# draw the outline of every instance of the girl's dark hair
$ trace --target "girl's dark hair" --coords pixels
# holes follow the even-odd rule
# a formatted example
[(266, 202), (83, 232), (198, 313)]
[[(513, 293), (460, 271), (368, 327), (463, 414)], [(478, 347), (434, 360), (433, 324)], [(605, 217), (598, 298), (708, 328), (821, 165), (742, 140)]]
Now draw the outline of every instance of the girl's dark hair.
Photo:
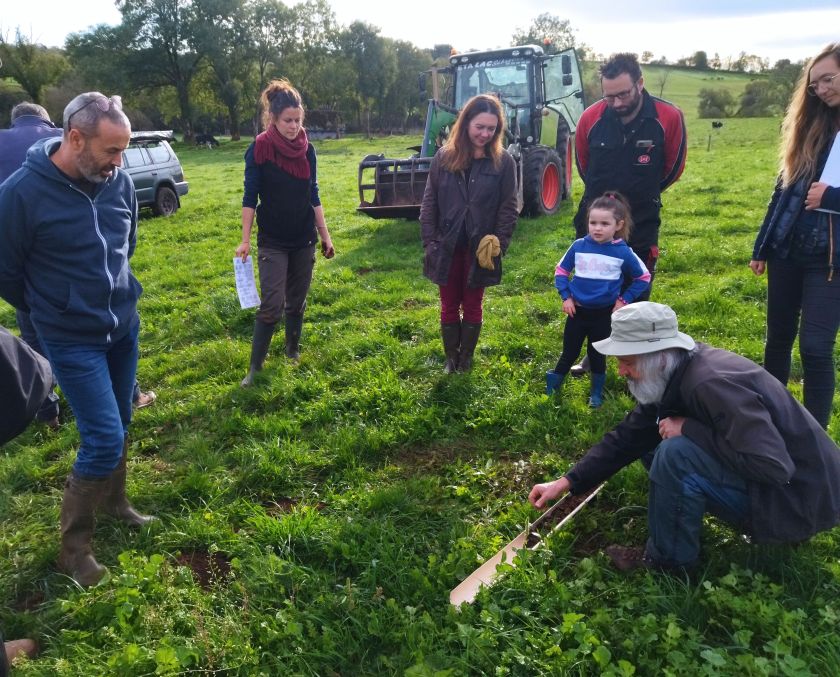
[(607, 191), (605, 194), (595, 199), (589, 206), (587, 212), (587, 221), (590, 214), (593, 209), (600, 209), (610, 211), (615, 218), (616, 222), (623, 221), (624, 225), (616, 231), (615, 237), (622, 238), (625, 242), (629, 242), (633, 226), (633, 222), (629, 203), (625, 197), (616, 191)]
[(287, 108), (299, 108), (303, 113), (303, 106), (300, 94), (286, 78), (271, 80), (262, 92), (260, 98), (262, 109), (262, 121), (264, 129), (269, 127), (273, 120), (277, 117)]
[(494, 96), (484, 94), (480, 94), (469, 99), (460, 112), (443, 147), (443, 152), (441, 163), (444, 169), (451, 172), (463, 171), (471, 164), (473, 157), (473, 149), (469, 137), (469, 124), (478, 114), (487, 113), (497, 117), (498, 123), (494, 135), (484, 148), (486, 156), (492, 159), (494, 166), (499, 167), (501, 160), (501, 156), (503, 151), (502, 142), (505, 124), (505, 116), (499, 99)]

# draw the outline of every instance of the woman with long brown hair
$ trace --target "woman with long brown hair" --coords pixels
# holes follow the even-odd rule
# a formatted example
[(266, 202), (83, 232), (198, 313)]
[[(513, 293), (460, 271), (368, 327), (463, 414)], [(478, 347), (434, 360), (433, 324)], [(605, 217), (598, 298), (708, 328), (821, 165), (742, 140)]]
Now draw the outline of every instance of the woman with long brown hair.
[(241, 221), (242, 225), (242, 241), (235, 253), (244, 261), (250, 253), (251, 232), (255, 216), (258, 224), (257, 235), (261, 304), (256, 316), (249, 370), (241, 385), (245, 387), (252, 385), (255, 374), (261, 370), (276, 326), (282, 317), (285, 321), (285, 355), (291, 359), (298, 359), (304, 311), (313, 271), (316, 245), (320, 237), (322, 254), (331, 259), (335, 252), (325, 221), (318, 190), (315, 148), (309, 143), (303, 124), (304, 111), (300, 94), (286, 79), (271, 81), (261, 95), (265, 131), (258, 135), (245, 154), (245, 174)]
[(467, 101), (443, 146), (433, 158), (421, 208), (420, 220), (424, 253), (424, 275), (439, 286), (441, 309), (441, 331), (446, 360), (446, 373), (470, 370), (483, 320), (483, 297), (485, 287), (501, 282), (501, 258), (507, 250), (518, 216), (516, 191), (515, 162), (502, 146), (505, 118), (499, 99), (489, 95), (478, 95)]
[(829, 424), (835, 387), (834, 346), (840, 322), (840, 281), (833, 271), (840, 252), (840, 189), (819, 181), (833, 143), (840, 153), (840, 140), (835, 142), (840, 131), (840, 43), (832, 43), (809, 61), (797, 86), (783, 123), (783, 137), (780, 152), (780, 175), (756, 241), (750, 266), (756, 275), (768, 272), (767, 327), (764, 367), (783, 383), (787, 385), (791, 368), (791, 351), (798, 332), (803, 374), (804, 405), (824, 428)]

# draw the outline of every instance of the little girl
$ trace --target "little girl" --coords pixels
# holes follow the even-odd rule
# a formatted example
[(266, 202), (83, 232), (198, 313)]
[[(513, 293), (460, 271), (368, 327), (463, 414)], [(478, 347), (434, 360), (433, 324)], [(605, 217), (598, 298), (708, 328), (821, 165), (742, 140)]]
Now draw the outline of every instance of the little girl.
[[(574, 242), (557, 265), (555, 271), (555, 285), (563, 299), (563, 311), (568, 317), (565, 325), (563, 351), (554, 370), (546, 372), (546, 392), (550, 395), (558, 389), (580, 353), (584, 339), (588, 339), (587, 350), (591, 367), (591, 386), (589, 406), (595, 408), (602, 406), (606, 367), (606, 357), (594, 349), (592, 343), (610, 336), (612, 312), (633, 301), (649, 287), (651, 275), (643, 263), (627, 244), (632, 226), (629, 204), (619, 193), (609, 192), (593, 201), (588, 210), (588, 235)], [(631, 283), (622, 291), (625, 279)]]

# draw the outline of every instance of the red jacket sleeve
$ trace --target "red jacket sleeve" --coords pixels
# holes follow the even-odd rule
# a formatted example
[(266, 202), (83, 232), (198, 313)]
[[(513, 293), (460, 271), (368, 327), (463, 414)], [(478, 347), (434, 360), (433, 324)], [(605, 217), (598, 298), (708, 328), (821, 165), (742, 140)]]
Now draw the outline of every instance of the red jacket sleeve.
[(586, 183), (589, 160), (589, 136), (593, 127), (603, 114), (606, 105), (604, 101), (599, 101), (586, 109), (579, 120), (576, 129), (575, 136), (576, 164), (578, 172), (584, 183)]
[(684, 169), (686, 156), (686, 146), (687, 140), (685, 123), (682, 111), (675, 106), (663, 101), (656, 101), (657, 116), (663, 128), (665, 141), (665, 160), (660, 188), (662, 192), (679, 179)]

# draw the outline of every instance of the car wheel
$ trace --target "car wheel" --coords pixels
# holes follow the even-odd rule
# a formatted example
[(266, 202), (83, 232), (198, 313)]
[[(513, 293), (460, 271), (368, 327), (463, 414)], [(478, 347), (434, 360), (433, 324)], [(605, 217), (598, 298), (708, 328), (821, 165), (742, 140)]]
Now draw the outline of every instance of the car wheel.
[(171, 216), (179, 209), (177, 194), (170, 188), (166, 186), (161, 186), (156, 193), (155, 200), (153, 207), (153, 212), (159, 216)]

